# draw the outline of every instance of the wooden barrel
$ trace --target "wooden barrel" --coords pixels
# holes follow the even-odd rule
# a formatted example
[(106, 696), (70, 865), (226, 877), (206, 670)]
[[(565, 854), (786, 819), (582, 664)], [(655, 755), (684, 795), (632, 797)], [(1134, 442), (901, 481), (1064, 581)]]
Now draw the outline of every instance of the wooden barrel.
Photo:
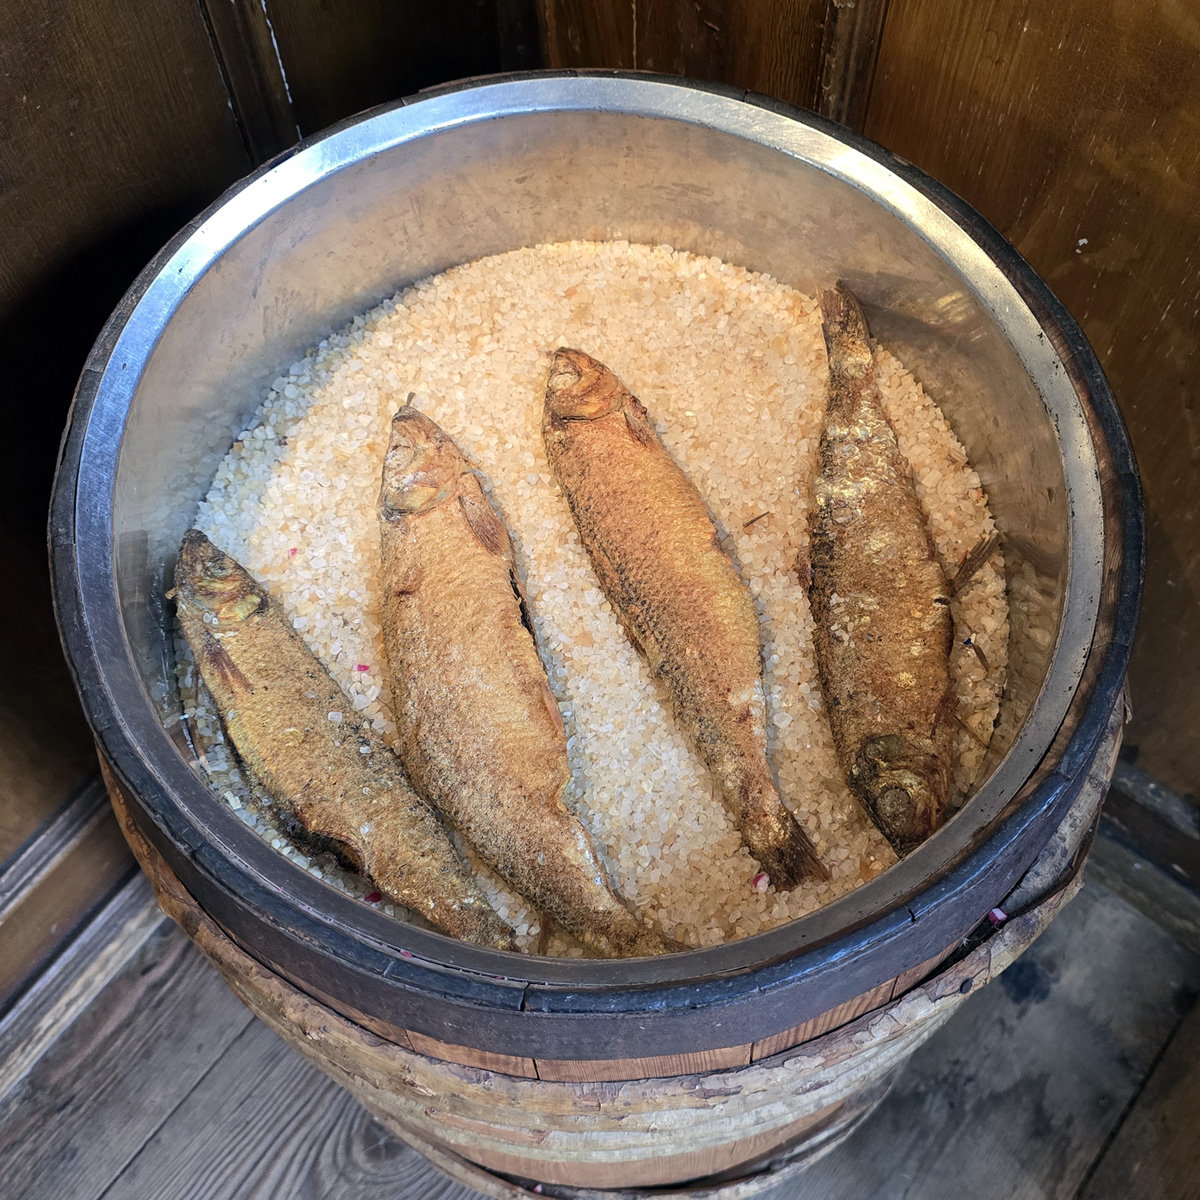
[(160, 904), (206, 954), (240, 998), (284, 1039), (352, 1093), (386, 1125), (448, 1174), (493, 1196), (648, 1196), (641, 1189), (681, 1185), (678, 1196), (748, 1197), (807, 1165), (846, 1136), (882, 1099), (897, 1071), (970, 995), (999, 974), (1034, 941), (1076, 891), (1120, 740), (1123, 705), (1112, 715), (1103, 745), (1074, 804), (1033, 866), (1007, 899), (1003, 922), (946, 949), (938, 958), (767, 1044), (731, 1048), (704, 1061), (605, 1060), (568, 1062), (537, 1058), (533, 1072), (522, 1062), (483, 1052), (357, 1022), (286, 980), (238, 946), (190, 895), (162, 857), (137, 830), (121, 787), (106, 770), (115, 809), (134, 853), (154, 885)]
[[(50, 524), (54, 588), (64, 642), (132, 841), (165, 899), (252, 1005), (404, 1134), (444, 1159), (496, 1175), (502, 1196), (523, 1179), (561, 1189), (727, 1184), (785, 1156), (819, 1153), (871, 1108), (894, 1068), (965, 995), (1020, 950), (1060, 904), (1029, 873), (1041, 853), (1043, 876), (1081, 857), (1063, 822), (1090, 823), (1088, 775), (1114, 745), (1113, 717), (1132, 643), (1142, 572), (1142, 509), (1133, 456), (1111, 393), (1080, 329), (1012, 247), (962, 202), (910, 165), (818, 118), (750, 95), (662, 78), (551, 74), (462, 84), (360, 117), (243, 182), (151, 262), (104, 330), (82, 375), (62, 451)], [(978, 789), (953, 820), (887, 871), (808, 916), (741, 940), (652, 958), (609, 961), (516, 955), (464, 943), (391, 917), (300, 869), (247, 826), (207, 784), (180, 709), (169, 588), (178, 544), (261, 383), (347, 313), (447, 265), (543, 241), (632, 236), (720, 257), (810, 288), (837, 276), (854, 280), (880, 339), (915, 367), (983, 471), (1003, 545), (1011, 604), (1007, 688)], [(1020, 886), (1017, 917), (998, 934), (979, 921)]]

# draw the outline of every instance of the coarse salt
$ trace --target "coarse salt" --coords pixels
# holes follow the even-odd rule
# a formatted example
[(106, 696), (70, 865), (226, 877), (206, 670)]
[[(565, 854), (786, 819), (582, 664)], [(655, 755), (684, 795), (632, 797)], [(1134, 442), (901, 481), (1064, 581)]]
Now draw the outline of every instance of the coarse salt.
[[(807, 562), (809, 494), (820, 440), (827, 367), (816, 301), (764, 275), (666, 247), (578, 242), (534, 247), (472, 262), (418, 283), (328, 337), (281, 377), (218, 470), (194, 523), (258, 577), (349, 697), (354, 713), (395, 746), (397, 733), (384, 678), (362, 691), (372, 663), (384, 663), (376, 502), (390, 418), (409, 397), (467, 452), (510, 529), (549, 680), (565, 724), (570, 779), (564, 796), (594, 839), (617, 890), (665, 933), (692, 946), (714, 945), (798, 918), (852, 890), (896, 858), (844, 784), (823, 711), (813, 659), (807, 593), (795, 564)], [(779, 894), (745, 849), (704, 768), (671, 717), (668, 699), (622, 631), (580, 545), (568, 508), (549, 471), (540, 435), (542, 398), (555, 346), (574, 345), (606, 362), (646, 405), (669, 450), (696, 483), (753, 593), (762, 621), (770, 760), (783, 796), (813, 835), (832, 876)], [(945, 562), (956, 563), (993, 524), (978, 478), (939, 409), (893, 355), (879, 347), (875, 358), (883, 403), (923, 490), (932, 536)], [(997, 554), (951, 602), (958, 631), (951, 664), (959, 715), (985, 743), (995, 722), (1007, 664), (1008, 622), (1003, 559)], [(180, 647), (181, 691), (214, 785), (233, 794), (260, 832), (303, 866), (317, 864), (291, 842), (262, 794), (238, 778), (212, 704), (190, 676), (191, 653)], [(506, 887), (461, 843), (496, 908), (506, 912), (527, 952), (539, 947), (538, 913)], [(964, 729), (956, 744), (955, 795), (966, 794), (985, 749)], [(362, 897), (363, 883), (323, 857), (323, 879)], [(555, 929), (547, 952), (578, 957), (583, 949)], [(987, 671), (962, 637), (986, 631)]]

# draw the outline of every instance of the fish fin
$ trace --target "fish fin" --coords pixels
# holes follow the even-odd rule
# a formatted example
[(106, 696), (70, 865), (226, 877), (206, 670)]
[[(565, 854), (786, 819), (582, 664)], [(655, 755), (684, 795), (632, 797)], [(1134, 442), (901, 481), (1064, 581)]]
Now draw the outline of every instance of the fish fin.
[(935, 737), (939, 727), (957, 719), (957, 700), (952, 688), (948, 688), (939, 705), (934, 717), (933, 727), (930, 734), (931, 739)]
[(999, 534), (984, 535), (966, 554), (949, 583), (950, 595), (955, 595), (966, 586), (991, 557), (999, 547), (1000, 539)]
[(528, 605), (526, 594), (514, 567), (510, 566), (509, 573), (510, 585), (519, 606), (521, 622), (536, 643), (536, 635)]
[(561, 712), (547, 681), (543, 678), (542, 685), (542, 700), (557, 729), (561, 731), (565, 728)]
[(508, 532), (483, 492), (473, 473), (470, 477), (473, 486), (469, 485), (465, 491), (460, 488), (458, 496), (460, 507), (469, 526), (481, 544), (492, 554), (503, 557), (509, 544)]
[(813, 585), (813, 572), (810, 558), (802, 552), (798, 552), (794, 561), (792, 568), (796, 575), (800, 586), (807, 591)]
[(958, 725), (982, 748), (986, 750), (989, 746), (989, 742), (985, 740), (961, 717), (956, 713), (954, 718)]
[[(202, 652), (197, 657), (202, 664), (207, 663), (214, 674), (218, 676), (230, 691), (251, 694), (254, 690), (248, 679), (238, 667), (228, 652), (208, 629), (201, 629)], [(203, 664), (201, 674), (205, 673)]]
[(806, 831), (796, 823), (791, 836), (781, 845), (768, 848), (749, 846), (750, 852), (779, 891), (791, 891), (805, 878), (819, 881), (827, 880), (831, 877), (828, 867), (823, 863)]
[(626, 406), (624, 410), (625, 420), (628, 428), (634, 437), (640, 444), (650, 447), (654, 446), (658, 438), (650, 423), (646, 410), (636, 398), (630, 397), (632, 403)]

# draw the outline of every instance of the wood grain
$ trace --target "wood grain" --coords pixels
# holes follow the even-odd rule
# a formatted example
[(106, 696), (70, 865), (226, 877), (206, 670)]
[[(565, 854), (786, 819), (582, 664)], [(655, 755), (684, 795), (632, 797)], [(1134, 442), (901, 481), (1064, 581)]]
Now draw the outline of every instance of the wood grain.
[(254, 164), (263, 162), (295, 143), (300, 136), (291, 107), (287, 83), (266, 11), (260, 0), (199, 0), (211, 33), (248, 156)]
[(942, 951), (903, 973), (894, 980), (889, 999), (896, 999), (931, 975), (954, 951), (958, 946), (957, 942)]
[(1142, 854), (1138, 848), (1128, 843), (1108, 821), (1103, 820), (1088, 861), (1088, 875), (1161, 927), (1194, 952), (1200, 955), (1200, 897), (1195, 890)]
[(1145, 1200), (1183, 1200), (1200, 1195), (1200, 1140), (1196, 1136), (1196, 1117), (1200, 1110), (1200, 1006), (1195, 1006), (1164, 1050), (1162, 1058), (1082, 1193), (1079, 1200), (1124, 1200), (1127, 1196)]
[(0, 1011), (78, 927), (95, 905), (136, 869), (98, 778), (42, 829), (0, 875)]
[[(856, 1134), (801, 1176), (785, 1175), (769, 1191), (730, 1189), (733, 1196), (759, 1195), (762, 1200), (930, 1200), (1070, 1197), (1155, 1060), (1200, 986), (1200, 958), (1185, 952), (1152, 923), (1097, 887), (1089, 886), (1001, 982), (980, 992), (916, 1056), (882, 1107)], [(23, 1120), (22, 1105), (3, 1107), (0, 1125), (5, 1200), (47, 1195), (88, 1200), (268, 1200), (284, 1195), (310, 1200), (476, 1200), (480, 1193), (446, 1180), (258, 1022), (242, 1025), (225, 1039), (209, 1070), (192, 1075), (185, 1094), (164, 1100), (159, 1089), (182, 1042), (181, 1028), (205, 1034), (238, 1007), (209, 970), (150, 968), (155, 981), (130, 1000), (129, 983), (162, 954), (139, 959), (77, 1019), (69, 1051), (51, 1049), (35, 1078), (57, 1088), (37, 1113), (60, 1109), (50, 1121), (23, 1121), (19, 1150), (25, 1161), (40, 1163), (40, 1173), (11, 1174), (12, 1119)], [(1189, 1123), (1175, 1142), (1162, 1122), (1152, 1132), (1114, 1139), (1083, 1200), (1108, 1200), (1108, 1196), (1187, 1197), (1187, 1190), (1153, 1191), (1156, 1177), (1120, 1175), (1117, 1190), (1103, 1191), (1122, 1156), (1153, 1139), (1160, 1166), (1186, 1161), (1193, 1139)], [(1166, 1048), (1129, 1119), (1133, 1131), (1141, 1104), (1153, 1103), (1161, 1121), (1190, 1117), (1197, 1098), (1180, 1107), (1168, 1101), (1196, 1068), (1196, 1010)], [(107, 1073), (108, 1094), (146, 1097), (135, 1119), (155, 1122), (119, 1173), (95, 1168), (109, 1152), (110, 1118), (89, 1089)], [(528, 1195), (470, 1169), (459, 1159), (457, 1168), (495, 1197)], [(124, 1029), (124, 1053), (114, 1060), (108, 1038), (90, 1035), (116, 1023)], [(154, 1016), (163, 1007), (191, 1021), (171, 1023)], [(165, 941), (184, 947), (182, 935), (170, 930)], [(63, 1117), (78, 1136), (65, 1141)], [(593, 1104), (621, 1091), (595, 1092)]]
[(489, 1052), (464, 1046), (452, 1045), (410, 1030), (408, 1034), (409, 1043), (415, 1051), (433, 1058), (522, 1078), (537, 1079), (539, 1075), (532, 1058)]
[(470, 1194), (433, 1173), (414, 1152), (380, 1128), (353, 1098), (287, 1047), (261, 1023), (253, 1022), (231, 1043), (218, 1062), (150, 1138), (109, 1189), (103, 1200), (147, 1200), (151, 1197), (185, 1197), (201, 1200), (236, 1197), (240, 1200), (310, 1199), (352, 1197), (356, 1200), (398, 1200), (402, 1197), (448, 1200)]
[(543, 51), (547, 66), (553, 68), (605, 67), (615, 69), (634, 69), (638, 66), (636, 44), (636, 0), (538, 0), (543, 34)]
[(196, 950), (172, 926), (161, 926), (98, 997), (0, 1100), (0, 1173), (6, 1197), (15, 1200), (87, 1200), (100, 1196), (147, 1140), (251, 1020)]
[(438, 4), (406, 0), (262, 0), (275, 35), (296, 121), (305, 136), (372, 106), (399, 99), (424, 88), (450, 80), (497, 71), (502, 67), (496, 5), (475, 0), (441, 0)]
[(1080, 886), (1077, 877), (991, 936), (966, 956), (879, 1013), (872, 1013), (792, 1050), (744, 1067), (707, 1074), (638, 1081), (567, 1083), (528, 1079), (432, 1059), (383, 1041), (299, 992), (232, 943), (190, 897), (166, 864), (133, 827), (118, 788), (113, 801), (136, 856), (149, 874), (164, 910), (182, 924), (242, 1000), (271, 1028), (400, 1133), (412, 1134), (493, 1168), (542, 1180), (580, 1180), (608, 1187), (691, 1178), (697, 1161), (719, 1170), (735, 1167), (737, 1155), (769, 1156), (797, 1136), (822, 1138), (825, 1121), (836, 1121), (841, 1105), (877, 1095), (880, 1084), (978, 988), (1001, 973), (1035, 940)]
[(807, 107), (815, 107), (820, 69), (820, 49), (825, 0), (551, 0), (540, 0), (547, 64), (556, 67), (597, 67), (647, 70), (739, 86)]
[[(86, 0), (25, 0), (0, 6), (0, 109), (5, 113), (0, 144), (0, 226), (4, 231), (4, 252), (0, 256), (0, 358), (5, 364), (5, 396), (0, 405), (0, 439), (16, 448), (0, 478), (0, 505), (5, 525), (22, 532), (32, 553), (44, 559), (45, 516), (53, 466), (71, 393), (89, 347), (126, 288), (158, 247), (250, 166), (200, 11), (195, 3), (162, 4), (154, 0), (114, 0), (99, 6)], [(41, 644), (45, 655), (57, 655), (56, 641)]]
[(820, 54), (820, 80), (816, 107), (822, 114), (861, 132), (866, 117), (889, 0), (827, 0)]
[(670, 1077), (680, 1075), (693, 1075), (745, 1066), (751, 1061), (751, 1045), (745, 1045), (710, 1051), (637, 1059), (561, 1060), (539, 1058), (535, 1059), (538, 1077), (544, 1080), (582, 1083)]
[(866, 126), (867, 134), (924, 168), (974, 204), (1011, 239), (1066, 303), (1097, 350), (1129, 426), (1145, 485), (1149, 542), (1145, 603), (1131, 670), (1134, 716), (1126, 741), (1140, 750), (1139, 764), (1179, 792), (1200, 792), (1200, 647), (1196, 619), (1200, 574), (1200, 422), (1194, 397), (1200, 306), (1200, 39), (1200, 20), (1193, 9), (1167, 0), (1069, 0), (1051, 5), (1015, 0), (961, 4), (948, 0), (891, 0)]
[(831, 1196), (870, 1200), (1009, 1200), (1013, 1197), (1071, 1200), (1117, 1124), (1200, 983), (1200, 961), (1156, 926), (1099, 887), (1087, 887), (1035, 945), (993, 985), (967, 1001), (937, 1040), (919, 1051), (876, 1115), (828, 1159), (814, 1165), (793, 1187), (787, 1200), (827, 1200)]
[(6, 1010), (0, 1021), (0, 1098), (10, 1092), (125, 968), (130, 959), (139, 952), (148, 938), (169, 922), (157, 905), (147, 879), (137, 873), (88, 920), (87, 924)]
[[(36, 551), (11, 527), (12, 512), (0, 517), (0, 559), (19, 585), (0, 589), (0, 705), (0, 864), (10, 858), (95, 771), (94, 747), (62, 655), (52, 611), (44, 545)], [(3, 261), (15, 252), (14, 240), (6, 237)], [(0, 431), (4, 429), (6, 404), (0, 400)], [(4, 189), (0, 187), (0, 214), (4, 213), (6, 201)], [(3, 148), (0, 144), (0, 179), (3, 175)], [(3, 343), (3, 319), (0, 315), (0, 351)]]
[[(827, 1130), (844, 1130), (874, 1105), (856, 1105), (855, 1098), (806, 1115), (785, 1126), (720, 1144), (698, 1146), (676, 1153), (670, 1138), (663, 1138), (658, 1152), (633, 1165), (620, 1155), (571, 1162), (531, 1161), (514, 1145), (512, 1153), (472, 1146), (469, 1159), (486, 1172), (517, 1178), (531, 1178), (590, 1200), (598, 1193), (606, 1199), (614, 1192), (638, 1200), (661, 1197), (667, 1187), (675, 1197), (710, 1197), (714, 1200), (723, 1200), (719, 1187), (714, 1194), (703, 1181), (728, 1175), (753, 1174), (752, 1162), (768, 1163), (782, 1148), (811, 1136), (821, 1137)], [(404, 1130), (396, 1130), (402, 1136), (412, 1136)], [(445, 1153), (445, 1142), (438, 1147)], [(383, 1117), (385, 1127), (391, 1122)]]
[(837, 1028), (862, 1015), (888, 1002), (893, 997), (895, 980), (888, 981), (814, 1018), (775, 1035), (753, 1042), (751, 1061), (758, 1061), (803, 1043)]

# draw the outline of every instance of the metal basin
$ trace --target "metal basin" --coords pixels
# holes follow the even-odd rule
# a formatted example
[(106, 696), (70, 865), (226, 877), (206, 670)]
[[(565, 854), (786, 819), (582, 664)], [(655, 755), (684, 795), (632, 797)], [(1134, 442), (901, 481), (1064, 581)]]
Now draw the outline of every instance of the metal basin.
[[(905, 162), (817, 117), (753, 96), (653, 77), (571, 73), (502, 78), (433, 92), (340, 125), (241, 183), (185, 230), (147, 267), (102, 334), (82, 376), (60, 462), (50, 536), (63, 640), (103, 754), (135, 801), (135, 821), (203, 906), (241, 944), (294, 982), (349, 1012), (458, 1044), (571, 1058), (680, 1053), (731, 1045), (776, 1033), (912, 967), (964, 934), (1018, 879), (1064, 814), (1094, 753), (1123, 678), (1139, 598), (1142, 546), (1140, 491), (1124, 428), (1094, 357), (1075, 324), (1016, 252), (972, 210)], [(807, 291), (841, 277), (863, 298), (874, 333), (899, 355), (943, 408), (978, 468), (1004, 539), (1011, 608), (1010, 676), (996, 736), (974, 797), (940, 832), (884, 875), (812, 916), (720, 948), (627, 962), (534, 959), (480, 949), (390, 919), (307, 875), (248, 830), (208, 788), (179, 729), (168, 602), (174, 553), (219, 462), (276, 375), (314, 342), (404, 283), (471, 259), (543, 241), (616, 238), (672, 245), (763, 271)]]

